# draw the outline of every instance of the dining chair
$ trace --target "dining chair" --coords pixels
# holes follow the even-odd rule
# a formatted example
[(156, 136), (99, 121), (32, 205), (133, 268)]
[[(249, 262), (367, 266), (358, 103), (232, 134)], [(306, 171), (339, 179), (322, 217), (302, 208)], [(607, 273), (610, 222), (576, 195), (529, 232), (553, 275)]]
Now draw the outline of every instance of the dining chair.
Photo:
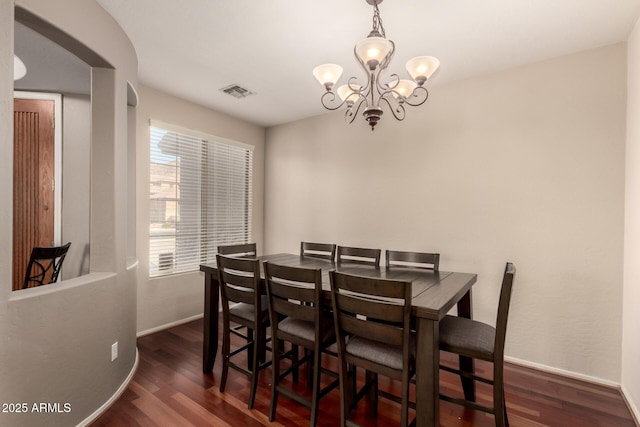
[(62, 264), (70, 247), (70, 242), (64, 245), (55, 247), (33, 247), (24, 278), (22, 289), (40, 286), (56, 282), (58, 278)]
[[(331, 373), (321, 368), (322, 353), (335, 342), (335, 330), (330, 307), (325, 307), (322, 301), (322, 270), (286, 266), (265, 262), (264, 266), (272, 340), (272, 385), (269, 418), (270, 423), (275, 419), (278, 400), (280, 394), (309, 408), (311, 412), (309, 426), (315, 426), (318, 418), (318, 405), (320, 398), (339, 385), (335, 372), (333, 381), (321, 389), (321, 372)], [(303, 363), (313, 363), (309, 368), (311, 375), (310, 387), (312, 394), (310, 400), (293, 390), (294, 389), (285, 385), (287, 376), (292, 375), (295, 383), (297, 379), (297, 370)], [(284, 357), (290, 359), (290, 367), (281, 372), (281, 361)], [(305, 349), (305, 357), (298, 359), (298, 347)], [(283, 352), (285, 342), (289, 342), (292, 348), (289, 352)]]
[[(222, 354), (223, 362), (220, 386), (220, 392), (224, 392), (229, 368), (236, 370), (249, 378), (251, 383), (248, 404), (249, 409), (253, 409), (258, 380), (259, 371), (269, 366), (271, 361), (263, 362), (267, 341), (266, 330), (269, 325), (269, 320), (266, 296), (261, 295), (260, 278), (260, 261), (256, 259), (247, 259), (230, 257), (217, 254), (217, 260), (218, 280), (220, 285), (221, 293), (223, 321), (223, 339)], [(248, 367), (246, 369), (234, 362), (231, 358), (247, 350)], [(244, 344), (231, 350), (231, 334), (239, 336), (247, 341)], [(247, 334), (242, 334), (237, 329), (230, 327), (232, 322), (247, 328)]]
[[(376, 414), (377, 394), (401, 403), (401, 426), (408, 426), (409, 392), (410, 378), (415, 374), (415, 341), (411, 337), (410, 319), (411, 307), (411, 282), (385, 279), (371, 278), (346, 274), (331, 270), (330, 274), (331, 292), (338, 352), (341, 401), (341, 426), (350, 425), (349, 414), (363, 395), (368, 392), (372, 399), (372, 413)], [(377, 389), (377, 383), (378, 373), (401, 381), (401, 398)], [(367, 381), (359, 392), (355, 384), (355, 367), (361, 367), (367, 370)]]
[(376, 249), (362, 248), (342, 246), (337, 246), (337, 261), (339, 265), (342, 262), (365, 264), (373, 265), (379, 267), (381, 255), (381, 249)]
[(504, 358), (504, 350), (507, 322), (514, 277), (517, 268), (511, 263), (507, 263), (504, 272), (498, 306), (496, 327), (477, 321), (466, 318), (453, 316), (446, 316), (440, 323), (440, 350), (476, 359), (487, 361), (493, 363), (493, 378), (489, 379), (464, 369), (441, 365), (440, 369), (460, 375), (461, 381), (465, 379), (483, 382), (493, 386), (493, 405), (489, 407), (470, 400), (452, 397), (441, 393), (440, 399), (493, 414), (495, 418), (495, 423), (497, 427), (509, 426), (504, 393), (504, 374), (503, 370)]
[(329, 260), (334, 262), (336, 254), (336, 244), (322, 243), (306, 242), (302, 241), (300, 249), (300, 257), (311, 257)]
[(440, 253), (411, 252), (391, 250), (386, 250), (385, 257), (386, 269), (394, 266), (405, 267), (411, 267), (429, 269), (435, 271), (439, 271), (439, 263)]
[(238, 257), (247, 258), (255, 258), (257, 255), (257, 247), (256, 243), (247, 243), (243, 244), (239, 244), (227, 245), (218, 246), (218, 253), (222, 255)]

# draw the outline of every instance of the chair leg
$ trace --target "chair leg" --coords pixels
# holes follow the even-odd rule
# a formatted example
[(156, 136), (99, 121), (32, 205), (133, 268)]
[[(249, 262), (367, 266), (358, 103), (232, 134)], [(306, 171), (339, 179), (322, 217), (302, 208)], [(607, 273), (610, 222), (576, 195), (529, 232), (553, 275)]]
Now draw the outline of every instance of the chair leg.
[(222, 351), (222, 370), (219, 390), (222, 394), (225, 389), (228, 373), (229, 366), (228, 364), (229, 360), (230, 346), (230, 337), (229, 326), (228, 322), (225, 322), (223, 327), (224, 331)]
[[(254, 347), (256, 346), (251, 345), (247, 350), (247, 369), (251, 371), (253, 370), (252, 364), (253, 362), (254, 357), (253, 359)], [(247, 344), (251, 342), (252, 340), (255, 342), (254, 332), (251, 328), (247, 328)]]
[(409, 382), (407, 378), (406, 387), (403, 380), (402, 398), (401, 403), (401, 427), (408, 427), (408, 402), (409, 398), (408, 393)]
[(366, 371), (365, 378), (365, 385), (368, 389), (367, 399), (368, 399), (370, 406), (370, 413), (372, 418), (377, 418), (378, 414), (378, 376), (376, 372)]
[(313, 363), (313, 368), (311, 369), (313, 373), (312, 378), (312, 389), (311, 406), (310, 423), (310, 427), (315, 427), (317, 422), (318, 414), (318, 408), (320, 392), (321, 360), (322, 355), (319, 350), (314, 352)]
[[(475, 402), (475, 381), (471, 378), (467, 378), (460, 376), (462, 386), (464, 394), (465, 400), (472, 402)], [(473, 374), (474, 372), (474, 362), (472, 358), (464, 356), (459, 356), (459, 367), (461, 371)]]
[(282, 347), (282, 350), (278, 344), (283, 342), (278, 340), (278, 343), (271, 342), (275, 349), (272, 353), (272, 376), (271, 397), (269, 417), (270, 422), (274, 421), (276, 412), (278, 397), (278, 389), (280, 373), (280, 352), (285, 350)]
[(351, 366), (347, 367), (347, 364), (343, 361), (339, 359), (339, 373), (340, 395), (340, 427), (346, 427), (346, 422), (355, 400), (354, 396), (355, 394), (355, 368)]
[(494, 378), (493, 391), (494, 411), (496, 427), (508, 427), (508, 422), (506, 408), (506, 402), (504, 392), (504, 386), (503, 371), (501, 365), (497, 364), (494, 364)]
[(250, 370), (251, 373), (250, 378), (251, 382), (250, 389), (250, 393), (248, 405), (248, 409), (253, 409), (255, 399), (255, 395), (257, 390), (258, 376), (259, 361), (260, 351), (260, 341), (264, 342), (264, 338), (259, 331), (256, 331), (257, 336), (254, 339), (253, 345), (249, 349), (253, 348), (252, 355), (252, 360), (249, 362), (252, 367)]

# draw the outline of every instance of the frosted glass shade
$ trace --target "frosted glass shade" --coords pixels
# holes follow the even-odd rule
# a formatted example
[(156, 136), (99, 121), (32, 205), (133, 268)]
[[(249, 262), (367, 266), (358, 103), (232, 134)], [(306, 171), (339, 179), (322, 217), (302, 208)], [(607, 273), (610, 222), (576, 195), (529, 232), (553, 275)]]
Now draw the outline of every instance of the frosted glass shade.
[[(355, 92), (347, 85), (341, 85), (337, 90), (338, 96), (339, 94), (340, 99), (344, 101), (347, 100), (347, 103), (354, 103), (358, 100), (359, 96), (359, 92)], [(359, 86), (352, 86), (356, 89), (359, 90), (362, 88)]]
[(389, 53), (393, 48), (393, 44), (388, 40), (382, 37), (368, 37), (360, 41), (356, 44), (355, 51), (356, 55), (361, 59), (363, 63), (367, 64), (371, 69), (375, 69)]
[(422, 56), (410, 59), (406, 64), (406, 68), (414, 81), (421, 85), (439, 68), (440, 62), (437, 58), (430, 56)]
[(413, 91), (417, 87), (417, 83), (412, 80), (404, 79), (399, 81), (397, 85), (394, 89), (393, 95), (397, 98), (399, 95), (405, 98), (409, 97)]
[(14, 81), (22, 78), (26, 75), (27, 69), (26, 71), (26, 67), (20, 58), (15, 55), (14, 56)]
[(339, 79), (343, 72), (343, 68), (336, 64), (324, 64), (318, 66), (313, 70), (313, 74), (320, 84), (330, 89)]

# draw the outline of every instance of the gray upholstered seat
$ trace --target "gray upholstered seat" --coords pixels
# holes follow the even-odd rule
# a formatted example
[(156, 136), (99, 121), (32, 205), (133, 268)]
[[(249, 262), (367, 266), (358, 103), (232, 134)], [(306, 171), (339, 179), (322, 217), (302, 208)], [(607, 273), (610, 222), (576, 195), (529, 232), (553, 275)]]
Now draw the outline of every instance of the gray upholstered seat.
[(492, 360), (494, 351), (495, 335), (495, 328), (489, 325), (466, 318), (451, 316), (446, 316), (440, 323), (440, 343), (450, 351), (458, 354), (481, 355), (485, 355), (485, 360)]
[[(297, 319), (291, 317), (287, 317), (278, 323), (278, 327), (281, 331), (291, 335), (299, 337), (306, 340), (313, 341), (315, 340), (315, 326), (313, 322), (309, 322)], [(326, 326), (320, 329), (320, 338), (322, 342), (335, 339), (335, 330), (332, 322), (328, 322)], [(333, 320), (329, 318), (328, 320)]]
[[(242, 303), (238, 303), (229, 308), (229, 313), (233, 315), (251, 322), (255, 321), (255, 309), (254, 305), (250, 304)], [(262, 314), (263, 319), (267, 314), (268, 312), (267, 303), (267, 298), (263, 295), (261, 298), (261, 308), (263, 315)]]
[[(389, 367), (396, 370), (402, 370), (402, 365), (403, 351), (402, 346), (391, 345), (377, 341), (369, 340), (362, 337), (355, 337), (347, 342), (345, 348), (347, 353), (351, 354), (359, 358), (365, 359), (375, 363)], [(413, 359), (415, 359), (415, 341), (412, 337), (410, 340), (410, 351)]]

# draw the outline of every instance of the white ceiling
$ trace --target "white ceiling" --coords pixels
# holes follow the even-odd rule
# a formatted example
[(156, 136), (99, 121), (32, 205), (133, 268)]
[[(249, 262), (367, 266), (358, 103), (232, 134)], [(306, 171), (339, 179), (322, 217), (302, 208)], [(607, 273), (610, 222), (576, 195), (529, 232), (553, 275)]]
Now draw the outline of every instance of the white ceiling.
[[(271, 126), (327, 112), (320, 104), (322, 89), (310, 72), (316, 65), (331, 62), (344, 66), (343, 83), (351, 76), (363, 76), (353, 56), (353, 47), (357, 41), (367, 36), (372, 26), (372, 7), (363, 0), (188, 0), (97, 0), (119, 23), (129, 36), (138, 54), (140, 82), (147, 85), (260, 125)], [(441, 62), (440, 70), (427, 85), (435, 91), (439, 84), (610, 44), (626, 40), (640, 14), (640, 0), (386, 0), (379, 6), (386, 36), (396, 43), (396, 53), (390, 67), (390, 73), (406, 74), (404, 64), (412, 57), (422, 55), (437, 56)], [(231, 84), (239, 84), (256, 94), (243, 99), (234, 98), (218, 90)]]

